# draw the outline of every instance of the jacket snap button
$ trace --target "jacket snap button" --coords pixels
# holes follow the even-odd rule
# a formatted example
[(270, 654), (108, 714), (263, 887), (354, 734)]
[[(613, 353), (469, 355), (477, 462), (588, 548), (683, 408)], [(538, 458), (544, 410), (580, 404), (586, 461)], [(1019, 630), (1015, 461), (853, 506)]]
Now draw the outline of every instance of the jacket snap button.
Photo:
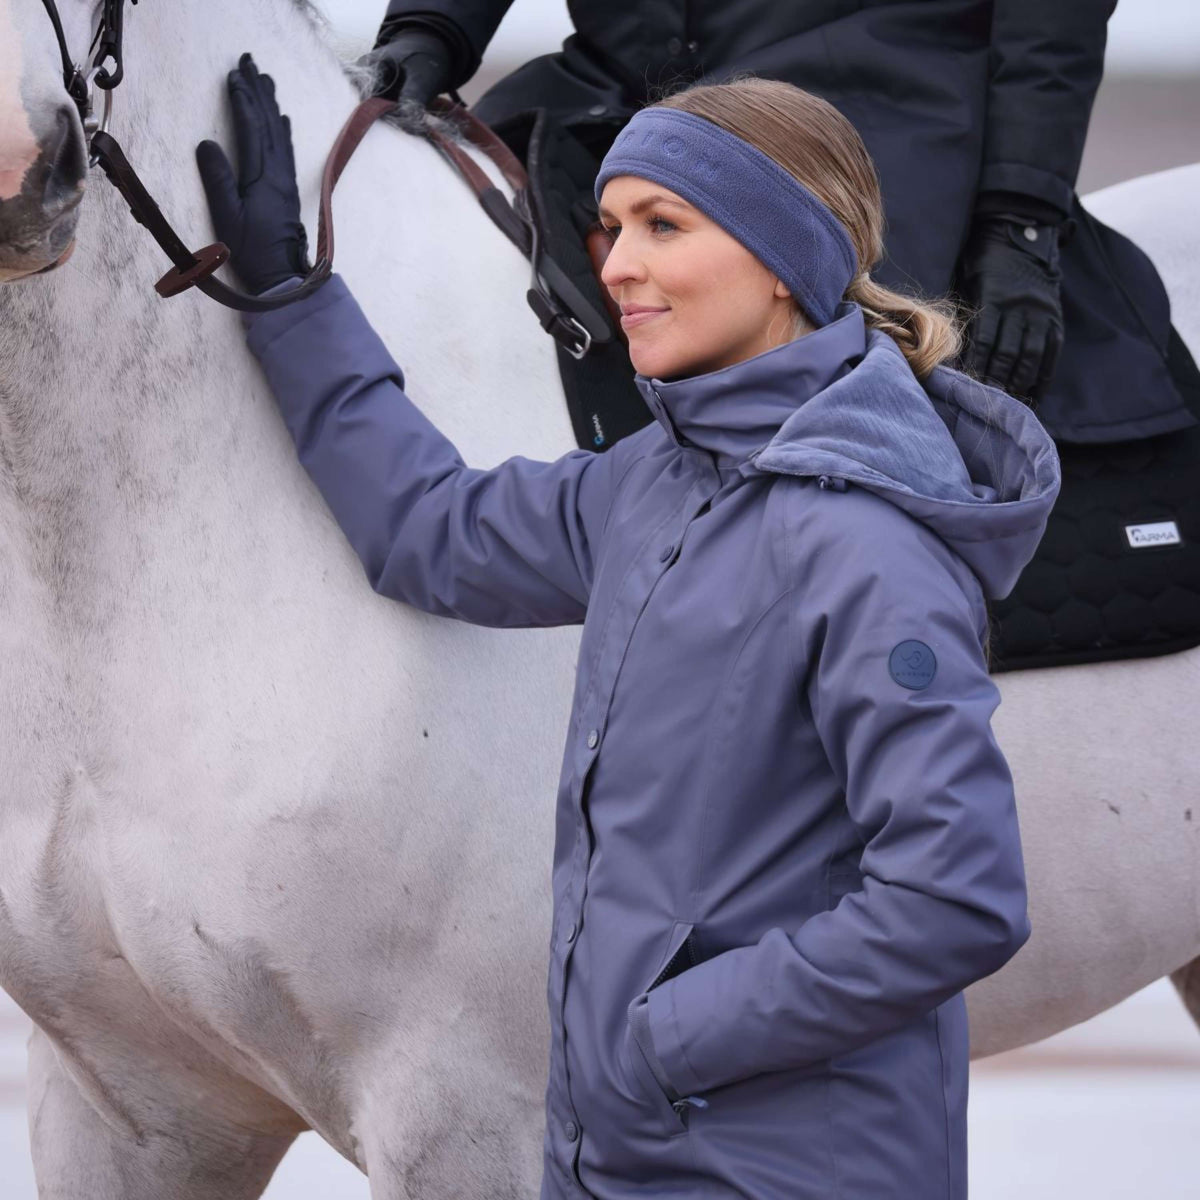
[(665, 562), (672, 557), (675, 550), (674, 543), (664, 548), (660, 554), (660, 561)]
[(579, 1129), (574, 1121), (568, 1121), (565, 1126), (564, 1131), (569, 1141), (574, 1142), (579, 1138)]
[(599, 734), (597, 730), (593, 729), (589, 733), (587, 737), (587, 745), (589, 749), (593, 749), (598, 745), (599, 739)]

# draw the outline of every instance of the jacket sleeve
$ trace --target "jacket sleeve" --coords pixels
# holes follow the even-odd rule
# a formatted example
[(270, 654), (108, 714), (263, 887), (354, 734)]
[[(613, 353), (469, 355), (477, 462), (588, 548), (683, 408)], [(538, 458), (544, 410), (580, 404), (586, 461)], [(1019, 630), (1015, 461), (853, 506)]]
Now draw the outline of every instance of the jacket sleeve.
[(994, 0), (983, 160), (979, 192), (1000, 191), (1023, 193), (1049, 203), (1064, 214), (1069, 213), (1094, 97), (1102, 75), (1108, 21), (1117, 0)]
[(396, 28), (401, 24), (426, 26), (443, 36), (456, 52), (455, 70), (451, 86), (460, 87), (474, 75), (490, 41), (514, 0), (390, 0), (383, 25), (385, 31)]
[[(650, 1040), (667, 1084), (682, 1096), (769, 1071), (807, 1067), (853, 1050), (907, 1025), (1006, 962), (1030, 936), (1022, 855), (1010, 772), (989, 725), (1000, 696), (982, 660), (981, 627), (986, 628), (981, 593), (970, 570), (929, 530), (876, 496), (853, 490), (814, 497), (791, 544), (803, 548), (793, 600), (793, 648), (801, 695), (796, 719), (812, 719), (861, 841), (862, 888), (791, 929), (772, 928), (754, 945), (732, 949), (683, 972), (647, 994)], [(918, 639), (934, 651), (937, 671), (925, 687), (898, 684), (888, 667), (894, 647)]]
[(249, 345), (263, 367), (303, 463), (357, 554), (375, 591), (435, 614), (496, 627), (550, 626), (582, 622), (593, 579), (594, 561), (620, 468), (636, 450), (627, 437), (602, 455), (577, 449), (550, 463), (514, 456), (488, 471), (466, 467), (453, 444), (405, 396), (403, 375), (338, 275), (311, 296), (288, 307), (245, 317)]

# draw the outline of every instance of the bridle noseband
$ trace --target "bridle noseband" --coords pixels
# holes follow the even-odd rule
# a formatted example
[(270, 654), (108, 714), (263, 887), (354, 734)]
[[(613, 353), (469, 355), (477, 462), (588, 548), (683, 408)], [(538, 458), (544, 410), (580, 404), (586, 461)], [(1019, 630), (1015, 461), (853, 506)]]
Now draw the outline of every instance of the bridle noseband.
[[(55, 0), (42, 0), (57, 39), (62, 62), (64, 84), (80, 114), (88, 144), (89, 166), (99, 165), (129, 205), (133, 217), (147, 229), (175, 266), (154, 285), (160, 296), (169, 297), (195, 287), (224, 306), (253, 313), (277, 309), (305, 298), (328, 280), (333, 270), (332, 192), (344, 167), (372, 123), (399, 108), (397, 104), (375, 96), (362, 102), (347, 120), (328, 158), (322, 182), (315, 265), (297, 288), (273, 297), (248, 295), (226, 285), (212, 276), (229, 258), (229, 248), (219, 242), (191, 252), (163, 215), (115, 139), (108, 132), (114, 89), (123, 81), (124, 0), (103, 0), (100, 19), (89, 50), (89, 67), (73, 63)], [(511, 204), (463, 152), (430, 124), (425, 135), (472, 187), (489, 217), (532, 263), (532, 285), (526, 296), (544, 329), (572, 356), (580, 359), (593, 346), (611, 341), (610, 325), (544, 251), (524, 168), (495, 134), (469, 114), (456, 96), (453, 104), (438, 98), (432, 106), (433, 111), (461, 122), (463, 135), (497, 163), (516, 195)], [(103, 116), (97, 120), (92, 109), (95, 87), (105, 91)]]
[[(67, 44), (56, 0), (43, 0), (43, 5), (52, 23), (62, 61), (64, 85), (79, 112), (89, 143), (97, 131), (106, 130), (111, 114), (112, 92), (123, 79), (123, 36), (124, 0), (103, 0), (101, 16), (89, 52), (92, 59), (86, 73), (82, 65), (74, 63)], [(93, 97), (96, 86), (106, 93), (103, 117), (97, 122), (93, 113)], [(111, 59), (111, 67), (104, 64)], [(128, 0), (136, 5), (139, 0)]]
[[(125, 199), (135, 219), (149, 231), (175, 266), (154, 285), (161, 296), (174, 296), (194, 286), (223, 305), (243, 311), (269, 311), (297, 301), (321, 286), (332, 275), (332, 260), (319, 254), (317, 264), (299, 287), (280, 296), (262, 297), (243, 293), (214, 278), (213, 273), (230, 258), (227, 246), (218, 242), (192, 253), (163, 215), (115, 139), (108, 133), (113, 92), (124, 78), (123, 44), (125, 0), (103, 0), (100, 19), (89, 50), (89, 66), (74, 63), (67, 44), (56, 0), (42, 0), (51, 21), (62, 60), (64, 83), (81, 116), (87, 145), (90, 166), (99, 165)], [(94, 87), (105, 91), (104, 112), (98, 120), (94, 113)]]

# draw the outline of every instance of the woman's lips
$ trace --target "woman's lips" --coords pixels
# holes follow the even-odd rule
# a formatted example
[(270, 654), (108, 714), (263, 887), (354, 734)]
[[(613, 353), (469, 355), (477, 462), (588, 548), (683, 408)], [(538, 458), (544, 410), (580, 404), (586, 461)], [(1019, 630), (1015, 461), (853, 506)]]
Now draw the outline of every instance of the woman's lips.
[(627, 330), (631, 328), (660, 315), (670, 309), (663, 309), (644, 311), (623, 315), (621, 319), (622, 328)]

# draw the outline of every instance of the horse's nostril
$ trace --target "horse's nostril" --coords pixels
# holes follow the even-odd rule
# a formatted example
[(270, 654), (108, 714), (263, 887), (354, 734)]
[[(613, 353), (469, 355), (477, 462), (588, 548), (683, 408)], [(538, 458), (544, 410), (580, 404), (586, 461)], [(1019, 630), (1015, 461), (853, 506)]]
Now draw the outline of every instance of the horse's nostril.
[(74, 200), (87, 174), (87, 155), (81, 124), (75, 109), (63, 105), (56, 114), (56, 128), (52, 148), (47, 149), (51, 157), (51, 165), (44, 193), (44, 203), (47, 209), (59, 208)]

